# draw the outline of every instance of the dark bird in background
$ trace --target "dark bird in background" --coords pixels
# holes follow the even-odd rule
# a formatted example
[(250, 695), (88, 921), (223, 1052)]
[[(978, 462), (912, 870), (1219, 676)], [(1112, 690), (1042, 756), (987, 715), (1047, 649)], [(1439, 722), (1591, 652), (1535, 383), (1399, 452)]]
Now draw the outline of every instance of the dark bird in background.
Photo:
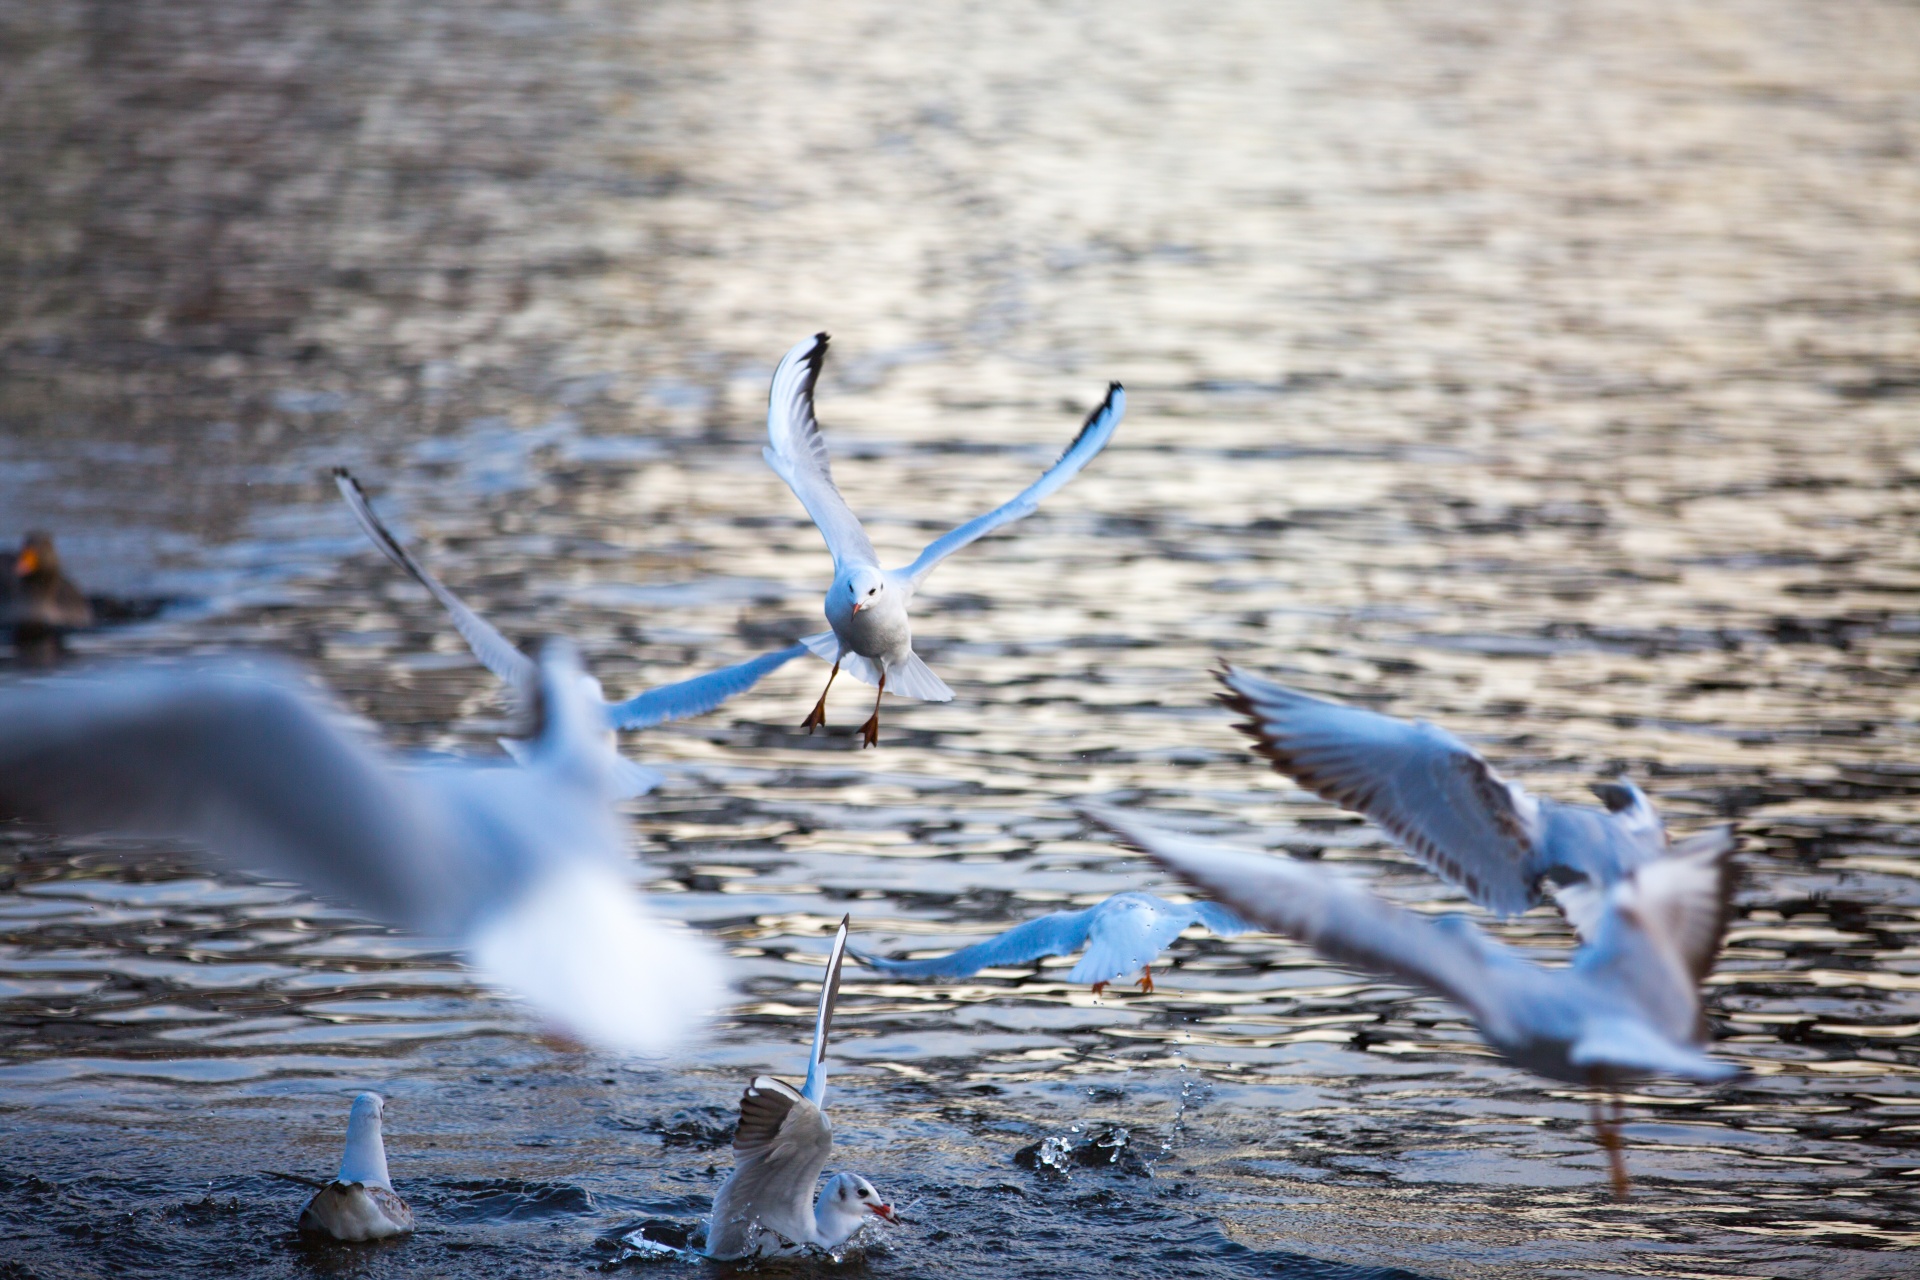
[(59, 655), (64, 632), (93, 625), (94, 612), (86, 596), (62, 569), (51, 535), (43, 531), (28, 532), (14, 563), (10, 597), (6, 602), (5, 617), (12, 625), (15, 648), (23, 662), (50, 663)]

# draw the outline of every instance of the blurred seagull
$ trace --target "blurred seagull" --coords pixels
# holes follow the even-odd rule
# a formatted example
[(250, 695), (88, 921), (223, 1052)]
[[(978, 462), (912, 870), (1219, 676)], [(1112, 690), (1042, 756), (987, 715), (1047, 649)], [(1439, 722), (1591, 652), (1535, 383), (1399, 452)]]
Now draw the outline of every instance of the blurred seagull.
[(412, 1211), (393, 1190), (387, 1167), (382, 1131), (384, 1100), (378, 1093), (363, 1092), (354, 1099), (349, 1116), (344, 1157), (335, 1180), (321, 1187), (302, 1210), (298, 1223), (300, 1231), (320, 1233), (341, 1241), (362, 1242), (411, 1233), (416, 1225)]
[(951, 701), (953, 691), (913, 652), (908, 607), (919, 585), (941, 561), (987, 533), (1033, 512), (1042, 500), (1063, 486), (1106, 446), (1125, 411), (1125, 394), (1119, 383), (1111, 383), (1105, 398), (1061, 457), (1039, 478), (1008, 503), (949, 532), (928, 545), (912, 563), (899, 570), (884, 570), (863, 528), (835, 486), (824, 441), (814, 413), (813, 394), (828, 345), (828, 334), (820, 333), (794, 346), (777, 366), (771, 385), (768, 415), (769, 442), (762, 455), (793, 492), (821, 532), (834, 561), (834, 578), (825, 599), (825, 614), (832, 630), (803, 638), (801, 642), (834, 667), (818, 702), (801, 725), (809, 731), (825, 722), (826, 693), (843, 665), (855, 678), (878, 686), (873, 713), (862, 727), (864, 746), (877, 746), (880, 698), (886, 692), (927, 701)]
[(1462, 888), (1474, 902), (1505, 918), (1539, 903), (1543, 881), (1562, 899), (1568, 885), (1611, 886), (1636, 869), (1666, 856), (1673, 845), (1648, 797), (1627, 780), (1593, 784), (1606, 809), (1539, 798), (1499, 776), (1483, 758), (1447, 731), (1424, 721), (1410, 722), (1314, 697), (1230, 666), (1218, 676), (1228, 689), (1219, 699), (1249, 720), (1240, 727), (1280, 772), (1320, 796), (1375, 821), (1428, 868)]
[(1067, 976), (1069, 982), (1090, 983), (1097, 996), (1111, 983), (1138, 973), (1141, 991), (1154, 991), (1150, 966), (1160, 953), (1189, 926), (1201, 925), (1217, 936), (1235, 936), (1253, 928), (1227, 908), (1205, 901), (1176, 904), (1143, 892), (1122, 892), (1084, 910), (1056, 912), (1027, 921), (991, 939), (939, 957), (916, 960), (885, 959), (849, 948), (859, 962), (889, 975), (911, 978), (955, 979), (971, 976), (984, 968), (1028, 963), (1042, 957), (1069, 954), (1084, 947), (1085, 954)]
[[(1428, 918), (1394, 906), (1314, 863), (1235, 850), (1164, 828), (1117, 809), (1088, 804), (1083, 812), (1188, 881), (1230, 903), (1250, 921), (1308, 944), (1335, 963), (1371, 971), (1438, 994), (1468, 1010), (1485, 1039), (1512, 1063), (1545, 1077), (1613, 1092), (1626, 1082), (1657, 1075), (1714, 1083), (1740, 1074), (1740, 1069), (1701, 1051), (1707, 1034), (1698, 987), (1713, 965), (1726, 928), (1734, 879), (1732, 832), (1722, 827), (1681, 841), (1665, 857), (1639, 865), (1603, 890), (1583, 886), (1575, 895), (1584, 942), (1566, 968), (1545, 968), (1491, 939), (1464, 917)], [(1610, 1161), (1616, 1196), (1626, 1195), (1626, 1173), (1619, 1145), (1619, 1102), (1613, 1123), (1605, 1123), (1596, 1102), (1593, 1119)]]
[(66, 631), (91, 626), (95, 618), (90, 602), (76, 584), (65, 574), (50, 534), (40, 530), (27, 533), (14, 564), (11, 598), (1, 597), (7, 603), (6, 613), (12, 625), (15, 648), (26, 660), (40, 664), (53, 661), (61, 650), (61, 638)]
[(68, 830), (125, 832), (191, 840), (229, 865), (291, 880), (417, 934), (456, 939), (483, 975), (523, 996), (567, 1034), (610, 1049), (654, 1053), (675, 1046), (726, 994), (712, 949), (702, 940), (654, 920), (631, 882), (613, 753), (604, 749), (605, 720), (570, 646), (550, 641), (537, 667), (537, 724), (522, 767), (436, 763), (405, 769), (358, 737), (286, 667), (247, 673), (233, 664), (108, 667), (57, 679), (0, 686), (0, 814), (48, 820)]
[(814, 1246), (830, 1250), (841, 1246), (873, 1216), (893, 1224), (899, 1218), (866, 1178), (842, 1171), (827, 1181), (815, 1199), (815, 1185), (829, 1158), (833, 1130), (824, 1109), (826, 1045), (847, 943), (849, 921), (844, 917), (835, 935), (824, 976), (807, 1076), (800, 1091), (771, 1076), (756, 1076), (743, 1094), (734, 1142), (736, 1167), (715, 1198), (705, 1248), (707, 1256), (722, 1260), (789, 1254)]
[[(375, 514), (362, 488), (346, 468), (335, 468), (336, 485), (366, 535), (390, 561), (410, 575), (442, 605), (480, 663), (509, 686), (523, 704), (531, 696), (536, 680), (536, 664), (427, 571)], [(735, 665), (652, 689), (619, 703), (607, 703), (597, 681), (586, 675), (593, 699), (601, 703), (610, 736), (618, 730), (635, 730), (707, 713), (757, 683), (761, 678), (809, 650), (798, 643)], [(624, 796), (648, 793), (662, 781), (660, 773), (618, 756)], [(501, 745), (517, 759), (525, 759), (526, 744), (502, 738)]]

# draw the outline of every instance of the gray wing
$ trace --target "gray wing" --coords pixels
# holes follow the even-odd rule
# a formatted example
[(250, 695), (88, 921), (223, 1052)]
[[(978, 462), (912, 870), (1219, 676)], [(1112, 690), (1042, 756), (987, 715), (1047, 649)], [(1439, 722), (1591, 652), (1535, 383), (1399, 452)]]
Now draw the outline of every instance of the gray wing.
[(866, 966), (896, 977), (948, 979), (968, 977), (984, 968), (1027, 963), (1045, 956), (1069, 954), (1085, 947), (1095, 907), (1078, 911), (1053, 913), (1023, 923), (991, 939), (955, 951), (944, 956), (918, 960), (891, 960), (854, 950), (852, 954)]
[(824, 331), (792, 347), (775, 370), (770, 390), (768, 416), (769, 445), (762, 452), (767, 462), (792, 490), (821, 532), (837, 566), (863, 563), (878, 566), (878, 558), (861, 524), (842, 497), (832, 479), (826, 446), (815, 416), (813, 400), (815, 386), (830, 338)]
[(799, 643), (696, 677), (651, 689), (625, 701), (608, 705), (607, 714), (614, 729), (632, 730), (703, 714), (756, 684), (760, 679), (788, 662), (809, 652), (807, 646)]
[(1195, 920), (1216, 936), (1229, 937), (1253, 931), (1255, 927), (1228, 908), (1211, 901), (1199, 900), (1191, 904)]
[(1448, 998), (1476, 1013), (1483, 1008), (1498, 977), (1487, 963), (1478, 931), (1451, 929), (1383, 901), (1304, 861), (1236, 850), (1150, 824), (1118, 809), (1088, 804), (1081, 811), (1189, 882), (1226, 901), (1247, 920), (1305, 943), (1333, 961), (1394, 978)]
[(320, 892), (402, 926), (428, 933), (441, 933), (461, 920), (470, 898), (462, 868), (445, 839), (447, 818), (435, 794), (387, 766), (375, 751), (337, 728), (291, 671), (275, 667), (256, 673), (225, 667), (159, 667), (0, 688), (0, 812), (46, 821), (74, 831), (116, 831), (195, 841), (232, 867), (292, 878)]
[(803, 1097), (816, 1107), (823, 1107), (827, 1073), (824, 1065), (829, 1034), (841, 982), (842, 970), (848, 943), (850, 917), (843, 915), (831, 945), (816, 1014), (816, 1025), (810, 1051), (809, 1066), (802, 1093)]
[(1538, 801), (1501, 779), (1486, 761), (1451, 734), (1426, 722), (1412, 723), (1313, 697), (1230, 667), (1220, 677), (1229, 690), (1220, 700), (1249, 719), (1239, 727), (1257, 741), (1257, 751), (1304, 788), (1375, 821), (1429, 868), (1462, 888), (1472, 900), (1503, 916), (1523, 911), (1539, 900), (1536, 837)]
[(1107, 444), (1125, 411), (1125, 393), (1120, 383), (1110, 383), (1106, 398), (1089, 416), (1078, 435), (1053, 465), (1015, 498), (990, 512), (964, 524), (928, 545), (914, 562), (899, 572), (917, 586), (937, 564), (962, 548), (998, 528), (1032, 513), (1043, 499), (1059, 489), (1088, 464)]
[(806, 1243), (812, 1234), (814, 1189), (831, 1153), (831, 1128), (822, 1112), (783, 1081), (767, 1076), (755, 1077), (741, 1097), (739, 1122), (734, 1141), (735, 1169), (715, 1198), (706, 1251), (716, 1258), (741, 1257), (752, 1251), (758, 1231), (772, 1230), (797, 1244)]
[(409, 574), (433, 596), (449, 614), (456, 629), (483, 666), (514, 688), (517, 697), (530, 695), (537, 681), (536, 664), (420, 565), (403, 544), (378, 518), (360, 485), (345, 468), (336, 468), (334, 474), (339, 490), (364, 532), (389, 560)]

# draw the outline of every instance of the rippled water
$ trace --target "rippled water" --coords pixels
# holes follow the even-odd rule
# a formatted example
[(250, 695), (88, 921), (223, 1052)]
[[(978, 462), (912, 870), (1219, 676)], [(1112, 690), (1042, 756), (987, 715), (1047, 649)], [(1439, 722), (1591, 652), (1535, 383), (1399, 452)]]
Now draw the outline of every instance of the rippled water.
[[(1398, 5), (704, 6), (186, 2), (98, 5), (1, 3), (0, 532), (51, 525), (83, 583), (149, 617), (77, 638), (84, 655), (263, 646), (295, 653), (400, 744), (489, 754), (506, 708), (430, 605), (363, 545), (323, 474), (353, 464), (454, 585), (516, 636), (569, 632), (614, 694), (816, 630), (827, 556), (757, 452), (765, 377), (780, 350), (817, 327), (837, 334), (820, 399), (846, 493), (893, 555), (1014, 491), (1064, 443), (1111, 376), (1132, 398), (1116, 444), (1036, 518), (948, 563), (922, 597), (917, 643), (958, 699), (889, 706), (882, 751), (856, 751), (861, 694), (836, 697), (828, 736), (795, 732), (825, 671), (796, 663), (717, 715), (629, 743), (673, 780), (635, 808), (637, 847), (666, 909), (727, 941), (744, 1002), (691, 1059), (664, 1071), (557, 1052), (440, 954), (280, 888), (209, 877), (178, 849), (0, 830), (0, 1276), (539, 1275), (686, 1267), (625, 1256), (618, 1239), (643, 1220), (694, 1221), (725, 1174), (731, 1109), (750, 1070), (798, 1071), (824, 936), (846, 911), (869, 944), (926, 949), (1162, 878), (1073, 819), (1073, 798), (1117, 795), (1265, 845), (1353, 864), (1403, 903), (1460, 906), (1360, 826), (1260, 768), (1208, 698), (1221, 657), (1460, 731), (1531, 788), (1564, 798), (1625, 767), (1680, 827), (1737, 820), (1747, 873), (1709, 1003), (1718, 1048), (1754, 1073), (1717, 1091), (1661, 1084), (1632, 1096), (1633, 1201), (1611, 1201), (1580, 1096), (1500, 1066), (1455, 1012), (1263, 937), (1182, 942), (1156, 993), (1094, 999), (1059, 968), (925, 987), (848, 974), (833, 1108), (843, 1162), (872, 1176), (911, 1220), (846, 1269), (880, 1275), (1647, 1275), (1890, 1276), (1908, 1272), (1920, 1182), (1920, 731), (1920, 434), (1919, 12), (1909, 5)], [(304, 1190), (270, 1175), (331, 1170), (351, 1091), (385, 1091), (394, 1177), (428, 1225), (411, 1242), (370, 1250), (302, 1246), (288, 1231)], [(1032, 1168), (1021, 1149), (1120, 1130), (1112, 1164)], [(1538, 955), (1564, 951), (1565, 929), (1541, 911), (1499, 930)]]

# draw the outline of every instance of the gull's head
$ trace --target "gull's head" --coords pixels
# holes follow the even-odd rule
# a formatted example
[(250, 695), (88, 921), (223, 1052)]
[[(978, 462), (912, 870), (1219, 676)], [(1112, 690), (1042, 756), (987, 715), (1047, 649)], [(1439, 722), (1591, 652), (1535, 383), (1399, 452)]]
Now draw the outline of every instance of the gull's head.
[(51, 536), (43, 531), (34, 531), (27, 534), (15, 562), (14, 571), (16, 577), (25, 578), (40, 573), (58, 571), (59, 563)]
[(823, 1190), (823, 1200), (838, 1214), (852, 1218), (870, 1215), (892, 1224), (899, 1221), (897, 1214), (868, 1180), (858, 1174), (840, 1173), (834, 1176)]
[(873, 607), (886, 597), (887, 588), (884, 572), (872, 566), (860, 566), (850, 571), (845, 580), (845, 588), (851, 604), (851, 612), (855, 613)]

